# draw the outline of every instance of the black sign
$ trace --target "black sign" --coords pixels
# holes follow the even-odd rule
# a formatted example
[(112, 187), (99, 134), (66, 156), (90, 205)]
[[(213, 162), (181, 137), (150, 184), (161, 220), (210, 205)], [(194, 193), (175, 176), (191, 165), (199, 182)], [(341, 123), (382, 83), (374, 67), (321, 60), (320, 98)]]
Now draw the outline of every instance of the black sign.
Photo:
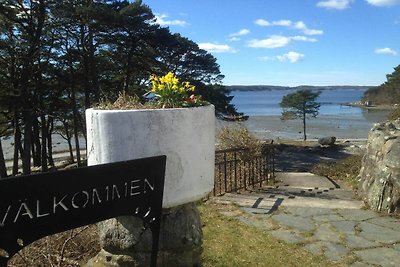
[(165, 156), (148, 158), (54, 172), (0, 179), (0, 247), (5, 255), (0, 255), (0, 266), (6, 266), (8, 260), (25, 246), (43, 237), (60, 232), (119, 216), (132, 215), (143, 219), (145, 225), (151, 229), (153, 238), (152, 266), (156, 266), (162, 204), (166, 158)]

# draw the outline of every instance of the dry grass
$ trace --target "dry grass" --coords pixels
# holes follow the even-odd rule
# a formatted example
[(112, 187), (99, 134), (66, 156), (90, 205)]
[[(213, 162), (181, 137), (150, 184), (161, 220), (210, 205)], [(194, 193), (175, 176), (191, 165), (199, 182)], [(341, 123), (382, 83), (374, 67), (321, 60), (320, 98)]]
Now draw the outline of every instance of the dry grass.
[(95, 108), (105, 110), (109, 110), (113, 109), (118, 110), (139, 109), (150, 108), (149, 104), (147, 106), (140, 101), (139, 97), (127, 95), (125, 91), (119, 93), (118, 97), (115, 102), (107, 101), (103, 101)]
[(42, 267), (66, 267), (81, 266), (86, 263), (89, 259), (97, 254), (100, 249), (98, 238), (97, 229), (95, 225), (87, 226), (68, 231), (43, 238), (31, 244), (23, 249), (10, 260), (8, 264), (9, 267), (25, 267), (29, 266)]
[(396, 107), (398, 108), (393, 109), (389, 114), (388, 116), (389, 120), (395, 120), (400, 118), (400, 107)]
[(343, 182), (354, 190), (357, 189), (358, 183), (357, 177), (359, 173), (361, 168), (361, 164), (362, 156), (360, 155), (352, 155), (336, 162), (324, 163), (320, 163), (312, 168), (311, 172), (319, 175), (326, 176), (334, 180)]

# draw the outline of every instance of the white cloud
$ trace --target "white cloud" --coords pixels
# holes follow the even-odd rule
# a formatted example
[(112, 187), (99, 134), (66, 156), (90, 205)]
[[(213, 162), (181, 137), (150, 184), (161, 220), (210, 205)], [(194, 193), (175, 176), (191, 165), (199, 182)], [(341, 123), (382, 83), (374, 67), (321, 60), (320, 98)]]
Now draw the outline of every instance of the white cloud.
[(250, 32), (250, 30), (246, 29), (242, 29), (237, 32), (233, 33), (229, 35), (230, 39), (228, 40), (233, 41), (238, 41), (241, 39), (238, 37), (248, 35)]
[(289, 52), (283, 55), (279, 56), (277, 56), (277, 59), (282, 62), (287, 62), (294, 63), (303, 60), (305, 56), (304, 54), (299, 53), (292, 51)]
[(251, 40), (248, 42), (248, 46), (254, 48), (270, 48), (268, 49), (284, 47), (290, 44), (291, 41), (293, 41), (316, 42), (317, 40), (313, 38), (309, 38), (304, 36), (288, 36), (290, 37), (279, 35), (273, 35), (268, 38), (259, 40), (260, 39), (255, 39)]
[(250, 30), (246, 29), (242, 29), (237, 32), (233, 33), (229, 35), (231, 37), (235, 37), (242, 36), (246, 35), (250, 33)]
[(319, 1), (317, 4), (317, 7), (320, 7), (330, 9), (345, 10), (343, 9), (349, 8), (351, 2), (353, 2), (353, 0), (327, 0), (323, 1)]
[(293, 26), (294, 28), (299, 30), (303, 32), (304, 34), (309, 35), (322, 35), (323, 33), (323, 31), (322, 30), (310, 29), (307, 27), (303, 21), (297, 21)]
[(256, 25), (263, 26), (271, 26), (271, 23), (263, 19), (259, 19), (254, 22)]
[(242, 40), (238, 37), (233, 37), (229, 38), (229, 41), (238, 41)]
[(393, 6), (399, 4), (400, 4), (400, 0), (365, 0), (371, 5), (384, 7), (382, 6)]
[(259, 40), (257, 39), (250, 40), (248, 43), (248, 46), (254, 48), (277, 48), (287, 46), (290, 42), (291, 41), (290, 37), (283, 36), (277, 35), (273, 35), (266, 39)]
[(295, 63), (303, 60), (305, 56), (304, 54), (299, 53), (292, 51), (289, 52), (285, 54), (272, 57), (268, 56), (257, 58), (261, 61), (275, 61), (286, 62)]
[(292, 22), (294, 21), (288, 20), (279, 20), (270, 22), (266, 20), (262, 19), (257, 19), (254, 23), (260, 26), (282, 26), (294, 29), (299, 30), (305, 34), (306, 35), (322, 35), (324, 31), (320, 30), (312, 29), (308, 28), (306, 24), (302, 21)]
[(298, 41), (311, 42), (315, 42), (318, 40), (314, 38), (310, 38), (305, 36), (291, 36), (293, 37), (289, 37), (293, 40)]
[(190, 24), (185, 21), (181, 20), (165, 20), (169, 17), (165, 14), (157, 14), (155, 15), (156, 21), (156, 23), (160, 25), (161, 26), (176, 26), (185, 27), (189, 25)]
[(397, 51), (394, 50), (390, 48), (385, 47), (387, 48), (379, 48), (375, 49), (375, 53), (378, 54), (394, 55), (395, 56), (397, 55)]
[(289, 27), (293, 25), (291, 24), (293, 24), (291, 20), (277, 20), (279, 21), (274, 21), (273, 20), (272, 25), (280, 26), (284, 26)]
[(213, 53), (236, 53), (236, 50), (229, 46), (230, 45), (223, 44), (205, 43), (199, 43), (199, 48), (207, 51)]

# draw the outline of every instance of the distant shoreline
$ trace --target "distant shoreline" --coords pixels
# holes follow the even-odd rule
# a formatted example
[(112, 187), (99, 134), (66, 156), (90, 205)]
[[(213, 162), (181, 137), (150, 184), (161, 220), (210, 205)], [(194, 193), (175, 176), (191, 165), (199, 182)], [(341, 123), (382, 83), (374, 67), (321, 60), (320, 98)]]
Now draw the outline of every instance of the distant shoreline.
[(228, 85), (224, 87), (230, 91), (260, 91), (283, 90), (300, 90), (304, 89), (319, 90), (339, 90), (337, 89), (346, 90), (366, 90), (372, 88), (377, 86), (353, 86), (345, 85), (323, 86), (311, 86), (307, 85), (295, 86), (292, 87), (288, 86), (284, 86), (264, 85)]
[(369, 110), (393, 110), (395, 107), (395, 105), (386, 104), (372, 105), (366, 105), (362, 103), (358, 102), (354, 102), (356, 103), (343, 103), (343, 105), (354, 107), (357, 107)]

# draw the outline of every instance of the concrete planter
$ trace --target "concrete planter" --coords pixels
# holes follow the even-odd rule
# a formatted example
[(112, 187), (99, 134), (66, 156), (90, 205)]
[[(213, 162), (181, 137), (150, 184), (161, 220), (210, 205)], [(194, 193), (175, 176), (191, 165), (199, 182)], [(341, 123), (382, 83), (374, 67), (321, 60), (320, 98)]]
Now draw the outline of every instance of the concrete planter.
[(86, 110), (87, 132), (87, 147), (88, 165), (93, 165), (127, 160), (160, 155), (167, 155), (166, 177), (164, 191), (163, 208), (168, 208), (199, 200), (210, 192), (213, 188), (215, 139), (215, 123), (214, 106), (209, 105), (202, 107), (168, 109), (136, 110), (102, 110), (90, 109)]

